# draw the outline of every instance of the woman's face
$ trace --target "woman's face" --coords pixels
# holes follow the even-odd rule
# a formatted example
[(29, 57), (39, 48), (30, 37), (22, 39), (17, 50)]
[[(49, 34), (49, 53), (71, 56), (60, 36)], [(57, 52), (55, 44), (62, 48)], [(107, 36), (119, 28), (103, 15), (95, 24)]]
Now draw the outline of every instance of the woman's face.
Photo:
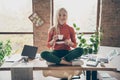
[(67, 15), (66, 11), (62, 10), (61, 9), (58, 15), (58, 23), (61, 25), (65, 24), (67, 20)]

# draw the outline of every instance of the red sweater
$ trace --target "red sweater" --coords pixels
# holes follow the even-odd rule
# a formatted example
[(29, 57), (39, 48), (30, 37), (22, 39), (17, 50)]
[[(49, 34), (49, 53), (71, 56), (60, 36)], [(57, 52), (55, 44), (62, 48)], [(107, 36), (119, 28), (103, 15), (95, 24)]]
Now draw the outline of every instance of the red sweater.
[[(67, 39), (69, 39), (75, 44), (71, 47), (76, 48), (77, 43), (76, 45), (76, 43), (75, 32), (73, 28), (66, 24), (62, 25), (60, 28), (59, 26), (60, 31), (60, 35), (61, 33), (64, 37), (63, 36), (63, 41)], [(55, 34), (56, 36), (56, 31), (53, 29), (51, 29), (48, 34), (48, 40), (47, 44), (48, 48), (53, 48), (53, 50), (71, 50), (70, 46), (63, 44), (56, 44), (56, 42), (54, 46), (51, 46), (49, 43), (52, 39)]]

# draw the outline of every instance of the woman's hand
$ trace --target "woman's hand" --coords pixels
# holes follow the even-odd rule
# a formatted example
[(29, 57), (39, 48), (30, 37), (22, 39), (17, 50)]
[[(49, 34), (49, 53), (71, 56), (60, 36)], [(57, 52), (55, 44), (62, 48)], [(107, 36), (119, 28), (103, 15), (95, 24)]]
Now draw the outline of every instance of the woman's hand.
[(58, 39), (58, 35), (54, 35), (52, 40), (56, 41)]
[(74, 44), (70, 39), (66, 39), (65, 42), (65, 44), (69, 46), (73, 46)]
[(52, 46), (57, 39), (58, 39), (58, 35), (54, 35), (52, 39), (52, 40), (48, 43)]

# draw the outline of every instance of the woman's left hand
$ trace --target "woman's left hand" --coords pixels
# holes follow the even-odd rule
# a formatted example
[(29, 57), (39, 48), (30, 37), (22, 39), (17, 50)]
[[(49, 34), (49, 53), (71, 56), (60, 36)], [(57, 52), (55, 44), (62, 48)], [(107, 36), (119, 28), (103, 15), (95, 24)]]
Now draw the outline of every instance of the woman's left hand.
[(74, 44), (70, 39), (66, 39), (65, 42), (66, 45), (73, 46)]

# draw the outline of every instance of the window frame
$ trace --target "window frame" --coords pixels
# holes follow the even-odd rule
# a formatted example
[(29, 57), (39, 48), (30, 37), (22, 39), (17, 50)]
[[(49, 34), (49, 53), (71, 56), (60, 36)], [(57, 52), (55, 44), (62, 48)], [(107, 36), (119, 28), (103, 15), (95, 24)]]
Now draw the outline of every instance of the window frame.
[(0, 34), (34, 34), (34, 32), (0, 32)]
[[(98, 33), (99, 26), (99, 22), (100, 10), (100, 0), (98, 0), (97, 5), (97, 12), (96, 16), (97, 14), (96, 18), (97, 16), (96, 26), (96, 30)], [(54, 14), (54, 0), (52, 0), (52, 20), (51, 18), (52, 22), (52, 26), (53, 24), (54, 20), (53, 22), (54, 18), (53, 20)], [(83, 34), (81, 33), (86, 34), (94, 34), (96, 32), (79, 32), (79, 34)]]
[[(0, 34), (6, 35), (10, 35), (19, 34), (17, 35), (21, 34), (25, 35), (23, 34), (30, 34), (34, 35), (34, 31), (33, 33), (34, 30), (33, 30), (29, 32), (24, 32), (26, 31), (22, 32), (14, 32), (16, 31), (12, 32), (7, 32), (9, 31), (5, 32), (7, 31), (3, 32), (0, 32)], [(32, 7), (33, 7), (33, 0), (32, 1)], [(33, 38), (33, 44), (34, 42), (34, 36)], [(32, 24), (32, 26), (33, 26), (33, 25)], [(33, 9), (33, 8), (32, 8), (32, 9)]]
[[(18, 34), (16, 35), (23, 34), (21, 35), (27, 34), (31, 34), (33, 37), (32, 36), (33, 42), (34, 45), (34, 30), (31, 31), (27, 32), (29, 31), (25, 32), (26, 31), (22, 32), (24, 31), (20, 32), (22, 31), (17, 32), (19, 31), (15, 32), (15, 31), (10, 32), (12, 31), (8, 31), (0, 32), (0, 36), (1, 34), (4, 35), (13, 35)], [(32, 1), (32, 8), (31, 8), (33, 12), (33, 0)], [(33, 23), (32, 26), (33, 27)], [(33, 28), (33, 29), (34, 29), (35, 28)]]

